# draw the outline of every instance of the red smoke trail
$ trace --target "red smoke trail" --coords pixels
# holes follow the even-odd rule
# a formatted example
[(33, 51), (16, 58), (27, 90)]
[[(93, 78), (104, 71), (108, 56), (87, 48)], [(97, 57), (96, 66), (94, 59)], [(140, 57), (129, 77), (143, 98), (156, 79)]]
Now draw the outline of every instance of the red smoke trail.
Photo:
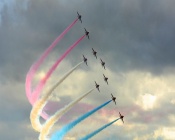
[(47, 101), (51, 95), (54, 90), (63, 82), (66, 78), (76, 70), (76, 68), (80, 66), (83, 62), (84, 61), (82, 61), (65, 74), (57, 83), (48, 90), (44, 96), (35, 102), (35, 104), (34, 104), (30, 114), (30, 118), (32, 126), (36, 131), (40, 132), (42, 127), (42, 122), (41, 124), (39, 117), (40, 119), (40, 115), (42, 111), (43, 110), (43, 112), (42, 116), (45, 115), (43, 116), (47, 118), (50, 116), (46, 114), (43, 109), (44, 108), (44, 107), (47, 103), (49, 101)]
[(32, 105), (36, 102), (36, 100), (32, 100), (32, 96), (31, 85), (32, 80), (37, 70), (44, 60), (48, 55), (50, 52), (56, 45), (64, 36), (73, 26), (78, 20), (78, 18), (70, 24), (56, 39), (45, 51), (41, 56), (31, 67), (28, 73), (27, 73), (25, 86), (26, 90), (26, 94), (29, 101)]
[(66, 51), (56, 62), (47, 73), (43, 79), (41, 80), (33, 93), (33, 98), (32, 96), (33, 101), (36, 101), (39, 97), (40, 93), (48, 79), (54, 71), (58, 65), (71, 51), (71, 50), (75, 48), (78, 44), (86, 35), (83, 35), (81, 38), (76, 41), (73, 45), (69, 47)]

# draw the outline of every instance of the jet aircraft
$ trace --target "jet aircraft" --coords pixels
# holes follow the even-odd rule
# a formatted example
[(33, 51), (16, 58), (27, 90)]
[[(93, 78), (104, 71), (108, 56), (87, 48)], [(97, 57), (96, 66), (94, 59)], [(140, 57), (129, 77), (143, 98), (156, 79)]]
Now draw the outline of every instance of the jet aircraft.
[(100, 92), (99, 87), (99, 86), (96, 82), (95, 80), (95, 85), (99, 92)]
[(84, 27), (85, 31), (85, 35), (89, 38), (87, 39), (91, 39), (89, 37), (89, 33)]
[(105, 63), (100, 57), (102, 67), (105, 69)]
[(120, 111), (119, 114), (120, 118), (124, 124), (124, 119), (123, 121), (124, 116), (120, 114)]
[(83, 54), (83, 59), (87, 66), (88, 66), (87, 63), (87, 59)]
[(93, 54), (96, 58), (97, 60), (97, 53), (92, 47), (92, 52)]
[(116, 98), (117, 97), (115, 97), (111, 94), (112, 97), (111, 97), (113, 101), (115, 104), (116, 106), (116, 100), (115, 102)]
[(104, 79), (104, 80), (108, 85), (108, 77), (106, 77), (103, 73)]
[(78, 19), (79, 19), (82, 24), (82, 22), (81, 15), (77, 12)]

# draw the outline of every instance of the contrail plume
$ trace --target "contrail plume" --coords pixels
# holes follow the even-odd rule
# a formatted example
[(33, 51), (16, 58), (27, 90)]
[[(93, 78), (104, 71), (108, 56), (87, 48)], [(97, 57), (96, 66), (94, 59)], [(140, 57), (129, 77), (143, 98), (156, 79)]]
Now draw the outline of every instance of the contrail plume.
[(56, 112), (53, 116), (48, 119), (43, 126), (41, 131), (40, 134), (39, 139), (42, 140), (46, 140), (47, 138), (48, 133), (49, 135), (50, 130), (55, 123), (57, 122), (60, 117), (68, 111), (77, 103), (86, 96), (91, 93), (94, 89), (93, 89), (89, 90), (89, 91), (78, 98), (70, 103), (66, 106), (60, 110)]
[(85, 36), (84, 34), (83, 36), (78, 39), (73, 45), (69, 47), (66, 51), (55, 63), (50, 69), (47, 73), (46, 75), (40, 82), (36, 88), (33, 93), (33, 100), (36, 101), (38, 99), (42, 89), (43, 89), (44, 86), (46, 82), (51, 75), (58, 65), (71, 51), (71, 50), (75, 48), (78, 44)]
[(25, 86), (26, 92), (27, 97), (30, 103), (33, 105), (36, 100), (32, 100), (32, 96), (31, 83), (34, 76), (37, 70), (44, 60), (48, 55), (50, 52), (56, 45), (64, 36), (75, 24), (78, 20), (78, 18), (76, 19), (61, 33), (55, 40), (45, 51), (37, 61), (33, 64), (29, 70), (29, 72), (27, 73)]
[(57, 87), (70, 75), (73, 71), (83, 63), (83, 61), (81, 62), (74, 67), (63, 76), (49, 91), (40, 99), (35, 103), (30, 114), (30, 118), (32, 126), (34, 129), (35, 130), (39, 132), (41, 131), (42, 125), (40, 122), (39, 118), (42, 111), (47, 102), (48, 99), (52, 93), (56, 88)]
[(105, 125), (91, 133), (84, 137), (79, 140), (87, 140), (91, 138), (100, 132), (104, 129), (111, 125), (120, 119), (120, 118), (117, 119)]
[(61, 130), (56, 132), (52, 135), (51, 140), (62, 140), (66, 133), (68, 133), (74, 126), (78, 124), (85, 119), (97, 111), (111, 102), (113, 100), (110, 100), (106, 102), (92, 110), (79, 117), (79, 118), (68, 124), (64, 126)]

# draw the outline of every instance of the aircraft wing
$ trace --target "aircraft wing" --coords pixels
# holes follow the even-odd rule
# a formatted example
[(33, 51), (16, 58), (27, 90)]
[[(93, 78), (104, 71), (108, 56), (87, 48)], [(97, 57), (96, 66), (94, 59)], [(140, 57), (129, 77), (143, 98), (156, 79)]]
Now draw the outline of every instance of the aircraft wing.
[(124, 122), (123, 117), (122, 119), (121, 119), (124, 124)]
[(90, 39), (89, 36), (90, 35), (87, 35), (88, 39)]
[(100, 91), (100, 89), (98, 88), (99, 93)]
[(104, 68), (105, 70), (105, 66), (104, 64)]
[(95, 56), (97, 60), (97, 56), (95, 52), (93, 50), (92, 52), (94, 56), (94, 58)]
[(116, 101), (114, 100), (115, 105), (116, 105)]

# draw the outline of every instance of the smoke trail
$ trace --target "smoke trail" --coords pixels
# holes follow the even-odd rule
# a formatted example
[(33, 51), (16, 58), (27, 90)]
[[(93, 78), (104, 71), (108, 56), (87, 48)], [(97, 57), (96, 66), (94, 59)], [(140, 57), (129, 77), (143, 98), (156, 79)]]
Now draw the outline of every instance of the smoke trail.
[(27, 97), (30, 103), (33, 105), (33, 103), (37, 100), (32, 101), (32, 97), (31, 84), (33, 77), (39, 67), (44, 60), (48, 55), (50, 52), (56, 45), (64, 36), (75, 24), (78, 20), (78, 18), (72, 22), (57, 38), (55, 40), (45, 51), (41, 56), (31, 67), (28, 73), (27, 73), (25, 86), (26, 92)]
[(98, 129), (84, 137), (79, 140), (87, 140), (91, 138), (101, 131), (107, 127), (111, 125), (120, 119), (120, 118), (117, 119), (109, 123)]
[[(32, 126), (34, 129), (35, 130), (39, 132), (41, 131), (42, 125), (40, 122), (39, 117), (42, 111), (42, 110), (46, 104), (47, 102), (47, 100), (55, 88), (59, 86), (73, 71), (84, 62), (82, 61), (65, 74), (54, 86), (43, 96), (45, 97), (43, 97), (37, 101), (34, 105), (30, 114), (30, 118)], [(46, 114), (45, 114), (43, 115), (48, 115)]]
[(59, 111), (56, 112), (53, 116), (49, 118), (43, 126), (40, 133), (39, 139), (41, 140), (45, 140), (50, 131), (50, 130), (52, 127), (58, 120), (61, 116), (69, 110), (77, 103), (86, 96), (91, 93), (94, 89), (89, 90), (87, 93), (86, 93), (80, 97), (70, 103)]
[(39, 97), (40, 93), (44, 86), (46, 82), (50, 76), (56, 68), (61, 61), (71, 52), (71, 50), (75, 48), (78, 44), (85, 36), (84, 34), (81, 38), (76, 41), (73, 45), (69, 47), (66, 51), (56, 62), (50, 69), (47, 73), (46, 75), (40, 82), (33, 93), (33, 97), (32, 97), (35, 102)]
[[(62, 140), (65, 134), (69, 132), (73, 127), (88, 117), (97, 111), (111, 102), (113, 100), (110, 100), (106, 102), (94, 109), (79, 117), (79, 118), (63, 127), (60, 131), (58, 131), (52, 135), (51, 140)], [(41, 138), (40, 140), (42, 140)]]

